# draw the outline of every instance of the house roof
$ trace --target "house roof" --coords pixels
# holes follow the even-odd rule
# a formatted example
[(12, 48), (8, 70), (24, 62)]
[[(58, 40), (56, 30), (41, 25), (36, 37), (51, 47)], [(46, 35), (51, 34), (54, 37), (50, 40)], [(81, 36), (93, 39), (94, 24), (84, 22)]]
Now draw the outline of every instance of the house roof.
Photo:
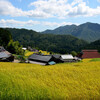
[(8, 58), (10, 55), (9, 56), (8, 52), (0, 52), (0, 59), (3, 58)]
[(56, 55), (51, 55), (57, 59), (58, 59), (62, 56), (59, 54), (54, 54)]
[(82, 52), (98, 52), (98, 50), (82, 50)]
[(52, 56), (48, 55), (41, 55), (37, 54), (33, 54), (28, 58), (30, 60), (34, 60), (46, 62), (51, 61), (49, 60), (53, 57)]
[(82, 54), (82, 58), (100, 58), (100, 55), (97, 50), (82, 50), (83, 56)]
[(61, 55), (62, 59), (73, 59), (73, 56), (70, 54), (66, 55)]

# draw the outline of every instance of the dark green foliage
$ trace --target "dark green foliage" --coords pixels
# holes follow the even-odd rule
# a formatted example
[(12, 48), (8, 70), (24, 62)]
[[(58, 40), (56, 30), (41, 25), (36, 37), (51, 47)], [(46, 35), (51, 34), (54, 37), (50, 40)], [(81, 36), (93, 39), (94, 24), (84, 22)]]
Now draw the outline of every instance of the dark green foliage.
[(10, 32), (11, 31), (9, 31), (6, 29), (0, 28), (0, 46), (2, 46), (7, 49), (10, 53), (16, 54), (20, 55), (18, 54), (23, 55), (24, 53), (23, 49), (22, 51), (22, 47), (17, 40), (16, 42), (15, 40), (15, 43), (12, 39), (12, 36)]
[(21, 29), (13, 29), (9, 28), (8, 30), (12, 33), (13, 38), (15, 41), (19, 41), (22, 45), (26, 47), (30, 46), (35, 48), (37, 47), (42, 50), (53, 51), (51, 52), (60, 53), (71, 53), (69, 52), (74, 50), (76, 51), (80, 51), (82, 47), (86, 45), (88, 43), (84, 41), (74, 37), (70, 35), (61, 35), (45, 34), (41, 34), (37, 32), (31, 30)]
[(20, 45), (18, 41), (15, 41), (15, 42), (12, 40), (10, 40), (9, 44), (8, 42), (7, 50), (12, 53), (15, 54), (20, 55), (24, 55), (24, 50), (23, 50), (21, 45)]
[(79, 38), (85, 40), (89, 42), (92, 42), (96, 40), (100, 39), (100, 25), (95, 23), (91, 23), (87, 22), (89, 23), (82, 24), (78, 26), (72, 25), (68, 25), (57, 28), (53, 30), (47, 30), (42, 33), (46, 33), (59, 34), (69, 34)]
[(96, 41), (89, 44), (84, 47), (84, 49), (95, 49), (99, 51), (100, 53), (100, 39)]
[(70, 53), (74, 56), (76, 56), (78, 54), (74, 51), (73, 51)]
[(0, 28), (0, 46), (4, 46), (6, 49), (7, 45), (12, 38), (11, 33), (7, 30)]

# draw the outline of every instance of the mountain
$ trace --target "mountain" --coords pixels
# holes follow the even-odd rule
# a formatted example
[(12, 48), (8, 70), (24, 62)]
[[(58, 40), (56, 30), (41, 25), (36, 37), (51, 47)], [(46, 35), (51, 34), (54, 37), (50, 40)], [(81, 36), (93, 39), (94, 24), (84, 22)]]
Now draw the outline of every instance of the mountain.
[(87, 23), (82, 24), (78, 26), (74, 25), (68, 25), (56, 28), (57, 29), (51, 30), (47, 30), (41, 33), (45, 33), (60, 34), (69, 34), (81, 39), (85, 40), (89, 42), (92, 42), (97, 40), (100, 39), (100, 24), (87, 22)]
[(53, 30), (47, 30), (42, 33), (48, 33), (61, 34), (71, 34), (74, 30), (74, 28), (75, 30), (77, 26), (75, 25), (65, 25), (67, 26), (62, 26), (57, 28)]
[(82, 40), (70, 35), (62, 35), (46, 34), (42, 34), (32, 30), (22, 29), (8, 28), (6, 29), (10, 31), (12, 35), (14, 40), (17, 41), (19, 41), (22, 45), (26, 47), (30, 46), (35, 48), (37, 47), (42, 50), (45, 50), (57, 53), (70, 53), (72, 51), (77, 51), (77, 52), (81, 50), (81, 48), (85, 46), (86, 44), (87, 46), (87, 42), (86, 42), (83, 40)]
[(92, 42), (84, 47), (84, 49), (95, 49), (99, 51), (100, 53), (100, 39), (98, 40), (97, 40), (93, 42)]

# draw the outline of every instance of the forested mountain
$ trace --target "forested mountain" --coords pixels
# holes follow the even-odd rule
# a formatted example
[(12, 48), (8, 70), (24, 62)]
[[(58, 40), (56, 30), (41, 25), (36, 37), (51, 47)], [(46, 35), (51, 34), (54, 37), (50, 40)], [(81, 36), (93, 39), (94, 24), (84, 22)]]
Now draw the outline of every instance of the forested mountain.
[(75, 30), (77, 26), (75, 25), (65, 25), (67, 26), (62, 26), (57, 28), (53, 30), (47, 30), (42, 33), (47, 33), (60, 34), (66, 34), (70, 35), (74, 30), (74, 28)]
[(96, 41), (91, 43), (84, 47), (84, 49), (95, 49), (99, 51), (100, 53), (100, 39)]
[(12, 34), (14, 40), (16, 41), (16, 40), (20, 42), (23, 46), (28, 47), (26, 46), (37, 47), (40, 49), (54, 52), (59, 53), (68, 53), (74, 50), (75, 51), (80, 51), (82, 47), (86, 45), (88, 43), (83, 40), (81, 40), (73, 36), (69, 35), (59, 35), (47, 34), (43, 34), (33, 31), (34, 30), (20, 29), (9, 28), (6, 30), (9, 30)]
[(87, 23), (82, 24), (78, 26), (74, 25), (68, 25), (57, 28), (53, 30), (47, 30), (41, 33), (45, 33), (60, 34), (69, 34), (79, 38), (85, 40), (89, 42), (92, 42), (97, 40), (100, 39), (100, 24), (95, 23), (91, 23), (87, 22)]

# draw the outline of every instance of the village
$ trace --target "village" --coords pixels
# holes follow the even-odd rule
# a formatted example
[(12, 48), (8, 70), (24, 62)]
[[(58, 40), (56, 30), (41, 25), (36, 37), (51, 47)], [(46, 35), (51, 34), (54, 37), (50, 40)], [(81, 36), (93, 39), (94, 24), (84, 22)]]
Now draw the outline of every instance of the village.
[[(68, 62), (66, 63), (78, 62), (82, 60), (82, 59), (91, 58), (100, 58), (100, 55), (97, 50), (81, 50), (83, 51), (78, 54), (79, 55), (74, 56), (71, 54), (62, 54), (64, 55), (60, 54), (49, 54), (43, 55), (45, 54), (40, 54), (38, 50), (36, 49), (29, 48), (29, 49), (31, 52), (31, 54), (25, 59), (24, 63), (41, 64), (39, 65), (53, 65), (59, 63), (64, 63)], [(14, 62), (18, 63), (21, 61), (19, 60), (11, 53), (7, 51), (4, 47), (0, 46), (0, 62), (11, 62), (15, 63)], [(23, 50), (27, 50), (27, 48), (22, 48)]]

